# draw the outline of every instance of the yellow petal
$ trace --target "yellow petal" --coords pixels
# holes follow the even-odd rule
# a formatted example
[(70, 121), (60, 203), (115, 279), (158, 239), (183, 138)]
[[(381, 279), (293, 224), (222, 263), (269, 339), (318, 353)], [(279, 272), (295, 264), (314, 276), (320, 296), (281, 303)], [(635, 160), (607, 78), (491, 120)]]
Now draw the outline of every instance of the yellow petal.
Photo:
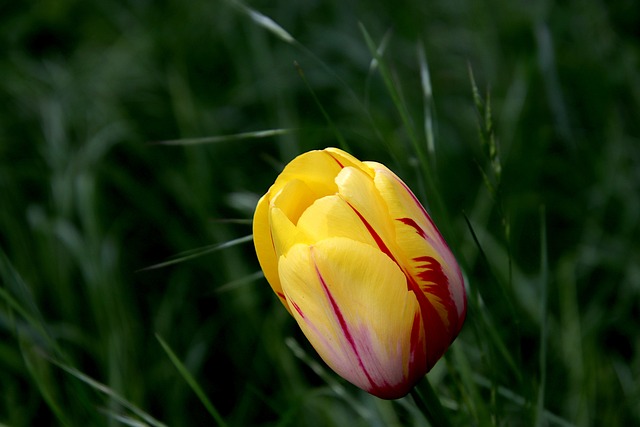
[(346, 167), (340, 172), (336, 178), (340, 196), (345, 200), (358, 216), (378, 243), (381, 249), (386, 252), (386, 250), (383, 246), (391, 250), (395, 239), (395, 226), (392, 219), (389, 214), (386, 204), (375, 187), (372, 178), (360, 170), (352, 167)]
[(279, 279), (277, 267), (278, 263), (274, 245), (271, 234), (269, 215), (269, 202), (268, 197), (268, 193), (260, 199), (257, 205), (254, 215), (252, 224), (254, 245), (259, 262), (266, 278), (273, 290), (288, 309)]
[(309, 242), (317, 242), (332, 237), (345, 237), (371, 245), (375, 248), (377, 244), (363, 223), (355, 212), (343, 198), (338, 195), (327, 196), (315, 201), (301, 216), (297, 225), (300, 230), (309, 238)]
[(411, 360), (416, 358), (415, 351), (422, 351), (422, 341), (412, 343), (412, 339), (421, 338), (421, 328), (417, 327), (418, 306), (414, 294), (407, 291), (406, 279), (396, 264), (387, 256), (372, 246), (344, 238), (330, 238), (311, 246), (299, 244), (291, 248), (288, 254), (279, 259), (279, 270), (284, 292), (290, 305), (290, 311), (311, 343), (328, 365), (347, 380), (369, 392), (383, 398), (397, 398), (407, 393), (417, 379), (415, 373), (410, 372)]
[(304, 232), (291, 222), (281, 209), (273, 207), (269, 211), (269, 218), (276, 258), (282, 255), (286, 255), (292, 246), (299, 243), (310, 243), (309, 239), (305, 236)]
[(372, 169), (363, 162), (359, 160), (350, 154), (342, 150), (332, 147), (330, 147), (323, 150), (328, 153), (343, 167), (354, 167), (366, 173), (372, 177), (375, 175)]
[(276, 194), (269, 192), (273, 195), (270, 202), (271, 208), (276, 207), (280, 209), (293, 224), (297, 223), (300, 216), (314, 201), (317, 197), (313, 190), (306, 184), (308, 183), (295, 179), (287, 182)]
[(319, 198), (336, 192), (337, 188), (334, 182), (335, 177), (343, 167), (330, 155), (326, 152), (322, 151), (311, 151), (300, 155), (291, 161), (283, 170), (270, 190), (271, 194), (276, 194), (288, 183), (295, 180), (303, 181), (310, 188), (314, 195), (314, 198)]

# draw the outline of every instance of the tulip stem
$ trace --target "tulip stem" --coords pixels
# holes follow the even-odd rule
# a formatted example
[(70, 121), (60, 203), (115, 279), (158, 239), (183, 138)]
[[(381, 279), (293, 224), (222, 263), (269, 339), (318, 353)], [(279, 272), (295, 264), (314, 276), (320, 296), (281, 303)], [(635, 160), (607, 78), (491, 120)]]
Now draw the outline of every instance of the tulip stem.
[(411, 390), (411, 394), (417, 406), (429, 422), (432, 427), (450, 427), (451, 425), (446, 415), (439, 399), (426, 376)]

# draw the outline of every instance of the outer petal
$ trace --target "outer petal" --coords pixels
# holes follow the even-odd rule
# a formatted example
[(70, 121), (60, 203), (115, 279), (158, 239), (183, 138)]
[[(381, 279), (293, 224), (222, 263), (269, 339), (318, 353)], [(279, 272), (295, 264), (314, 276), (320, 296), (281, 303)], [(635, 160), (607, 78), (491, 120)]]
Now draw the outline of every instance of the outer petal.
[(419, 311), (415, 296), (407, 290), (405, 277), (396, 264), (378, 250), (369, 245), (343, 238), (330, 238), (312, 246), (296, 245), (279, 262), (280, 277), (293, 314), (304, 333), (326, 363), (339, 374), (357, 386), (379, 397), (391, 399), (404, 396), (424, 373), (412, 369), (412, 360), (421, 357), (415, 353), (423, 345), (411, 341), (420, 338), (418, 317)]
[(444, 323), (450, 338), (445, 344), (445, 349), (460, 331), (466, 312), (466, 300), (463, 279), (457, 263), (446, 243), (426, 212), (410, 189), (392, 172), (382, 165), (368, 162), (376, 172), (374, 182), (387, 205), (390, 214), (395, 220), (397, 246), (404, 252), (404, 257), (410, 269), (410, 274), (418, 280), (421, 288), (437, 310)]
[(252, 227), (253, 229), (253, 238), (257, 256), (261, 267), (267, 280), (276, 294), (287, 308), (278, 273), (278, 262), (271, 233), (269, 215), (269, 192), (259, 200), (254, 214)]
[(366, 163), (359, 160), (350, 154), (344, 151), (337, 148), (329, 147), (322, 151), (327, 153), (331, 156), (343, 167), (354, 167), (364, 172), (372, 177), (374, 176), (374, 172)]

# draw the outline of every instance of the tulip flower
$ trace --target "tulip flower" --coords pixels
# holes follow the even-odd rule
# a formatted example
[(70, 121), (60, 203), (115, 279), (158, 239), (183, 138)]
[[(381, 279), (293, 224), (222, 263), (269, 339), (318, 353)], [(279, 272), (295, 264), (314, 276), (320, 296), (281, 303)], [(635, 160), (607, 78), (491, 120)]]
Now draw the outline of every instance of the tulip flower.
[(296, 321), (309, 341), (328, 366), (351, 383), (380, 398), (393, 399), (405, 396), (442, 356), (460, 331), (466, 314), (466, 299), (463, 279), (456, 260), (426, 211), (405, 183), (385, 166), (375, 162), (362, 162), (342, 150), (328, 148), (302, 154), (288, 164), (265, 195), (258, 202), (253, 221), (254, 242), (259, 262), (272, 289)]

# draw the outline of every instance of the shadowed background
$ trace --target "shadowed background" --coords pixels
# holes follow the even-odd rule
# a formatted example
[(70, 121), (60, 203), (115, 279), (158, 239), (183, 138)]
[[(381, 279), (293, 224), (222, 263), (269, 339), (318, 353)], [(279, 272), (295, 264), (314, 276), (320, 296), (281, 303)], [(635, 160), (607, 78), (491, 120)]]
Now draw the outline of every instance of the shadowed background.
[[(361, 159), (381, 161), (398, 173), (427, 205), (466, 273), (470, 302), (467, 324), (457, 342), (429, 376), (455, 425), (631, 425), (640, 423), (640, 320), (640, 259), (639, 232), (640, 146), (639, 3), (629, 0), (608, 4), (597, 1), (539, 2), (536, 6), (502, 0), (470, 1), (273, 2), (197, 1), (105, 1), (45, 0), (0, 4), (0, 421), (4, 425), (212, 425), (218, 413), (229, 426), (425, 425), (408, 400), (386, 403), (361, 392), (315, 363), (319, 360), (260, 274), (250, 238), (253, 208), (287, 161), (306, 150), (341, 145)], [(212, 408), (207, 409), (189, 385), (181, 365), (194, 377)]]

